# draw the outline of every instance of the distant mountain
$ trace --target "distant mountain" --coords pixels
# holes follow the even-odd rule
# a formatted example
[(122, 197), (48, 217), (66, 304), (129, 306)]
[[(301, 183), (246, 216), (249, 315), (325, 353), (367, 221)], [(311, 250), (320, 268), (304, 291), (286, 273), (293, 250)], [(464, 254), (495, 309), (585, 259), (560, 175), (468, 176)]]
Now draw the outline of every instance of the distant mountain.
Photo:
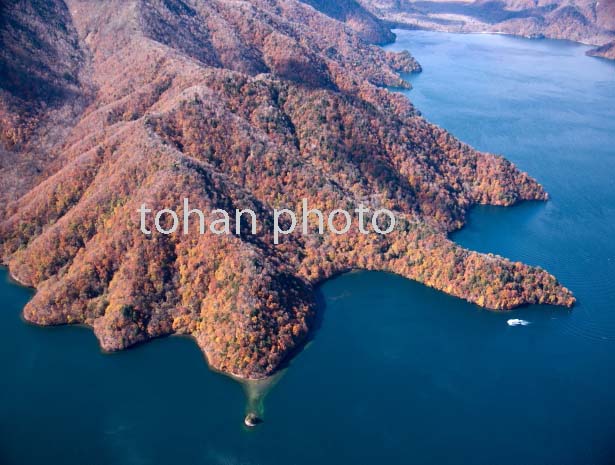
[[(92, 327), (104, 350), (119, 350), (161, 335), (184, 334), (193, 336), (213, 367), (239, 376), (257, 378), (272, 374), (305, 338), (312, 325), (315, 307), (314, 286), (326, 279), (353, 268), (390, 271), (490, 309), (505, 309), (533, 302), (572, 306), (575, 298), (546, 271), (492, 255), (465, 250), (448, 239), (447, 234), (464, 223), (466, 213), (473, 204), (509, 205), (525, 199), (545, 200), (547, 195), (537, 182), (497, 155), (479, 153), (423, 119), (404, 96), (386, 88), (410, 86), (398, 75), (420, 69), (409, 53), (394, 54), (368, 44), (349, 27), (296, 0), (39, 0), (9, 0), (2, 3), (0, 102), (0, 255), (16, 279), (38, 290), (23, 312), (26, 320), (43, 325), (81, 323)], [(275, 247), (271, 234), (273, 208), (297, 208), (303, 198), (324, 213), (336, 208), (387, 208), (395, 212), (398, 227), (391, 235), (360, 234), (355, 227), (349, 234), (291, 234)], [(139, 229), (139, 207), (144, 203), (154, 210), (181, 208), (184, 196), (211, 219), (215, 209), (249, 208), (257, 212), (263, 226), (256, 234), (200, 235), (195, 226), (188, 233), (144, 235)]]
[(498, 32), (531, 37), (545, 37), (571, 40), (601, 46), (615, 40), (615, 0), (476, 0), (472, 1), (426, 0), (357, 0), (368, 10), (381, 19), (400, 26), (454, 32)]

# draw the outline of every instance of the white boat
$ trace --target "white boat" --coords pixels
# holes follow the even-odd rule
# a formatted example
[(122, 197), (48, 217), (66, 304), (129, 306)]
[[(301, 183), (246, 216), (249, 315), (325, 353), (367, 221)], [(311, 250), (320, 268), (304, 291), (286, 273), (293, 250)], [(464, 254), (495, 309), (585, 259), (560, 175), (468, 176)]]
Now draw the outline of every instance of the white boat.
[(510, 319), (506, 321), (509, 326), (526, 326), (530, 324), (530, 322), (525, 320), (519, 319)]

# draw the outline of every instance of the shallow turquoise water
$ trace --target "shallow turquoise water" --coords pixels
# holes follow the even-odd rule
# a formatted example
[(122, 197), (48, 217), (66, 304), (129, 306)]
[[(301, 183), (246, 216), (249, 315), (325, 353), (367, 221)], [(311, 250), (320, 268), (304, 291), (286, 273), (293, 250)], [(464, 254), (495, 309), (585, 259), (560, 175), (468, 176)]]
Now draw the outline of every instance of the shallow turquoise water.
[[(198, 348), (188, 339), (166, 338), (119, 354), (102, 355), (90, 330), (79, 328), (38, 328), (23, 323), (18, 316), (31, 291), (7, 283), (5, 270), (0, 270), (0, 323), (4, 329), (0, 347), (0, 464), (318, 464), (611, 464), (615, 462), (615, 208), (615, 64), (583, 56), (584, 47), (564, 42), (532, 41), (501, 36), (401, 32), (393, 49), (409, 48), (426, 68), (423, 74), (412, 78), (415, 88), (408, 95), (426, 116), (482, 150), (503, 153), (545, 185), (553, 199), (547, 203), (529, 203), (513, 208), (478, 208), (471, 213), (469, 225), (453, 237), (464, 246), (496, 253), (546, 267), (575, 292), (580, 304), (572, 311), (546, 307), (529, 307), (507, 314), (495, 314), (395, 276), (378, 273), (350, 273), (322, 286), (323, 326), (265, 400), (265, 423), (250, 433), (241, 426), (246, 402), (240, 385), (207, 369)], [(507, 318), (524, 318), (532, 323), (525, 327), (508, 327)]]

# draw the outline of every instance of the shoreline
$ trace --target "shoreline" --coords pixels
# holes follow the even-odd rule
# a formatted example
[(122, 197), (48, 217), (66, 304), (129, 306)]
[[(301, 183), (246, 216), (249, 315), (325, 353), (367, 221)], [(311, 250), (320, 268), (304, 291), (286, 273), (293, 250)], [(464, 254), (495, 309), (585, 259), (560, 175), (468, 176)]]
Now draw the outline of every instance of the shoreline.
[[(397, 34), (396, 31), (405, 31), (416, 32), (420, 31), (427, 32), (435, 32), (449, 34), (458, 34), (469, 35), (473, 34), (488, 35), (499, 35), (530, 40), (534, 41), (539, 40), (561, 41), (584, 46), (590, 48), (586, 52), (586, 54), (592, 50), (602, 47), (610, 42), (601, 45), (587, 41), (576, 40), (565, 38), (548, 36), (542, 33), (529, 35), (525, 34), (501, 31), (477, 30), (461, 31), (463, 30), (442, 29), (432, 28), (396, 22), (383, 20), (388, 24), (394, 34)], [(587, 55), (592, 57), (603, 58), (601, 56)], [(612, 39), (615, 41), (615, 37)], [(397, 41), (396, 39), (393, 43)]]
[(21, 287), (27, 288), (31, 290), (35, 290), (37, 289), (33, 286), (29, 285), (22, 281), (14, 275), (10, 268), (7, 264), (2, 264), (1, 263), (0, 268), (6, 269), (9, 280), (13, 282), (15, 284), (20, 286)]
[[(45, 325), (27, 320), (23, 315), (23, 307), (20, 315), (22, 321), (26, 324), (43, 328), (50, 328), (56, 326), (72, 326), (86, 328), (92, 332), (97, 341), (100, 352), (105, 355), (111, 355), (138, 348), (156, 339), (161, 339), (169, 337), (183, 337), (191, 339), (202, 354), (206, 365), (209, 370), (230, 378), (245, 387), (247, 399), (254, 388), (258, 391), (258, 385), (263, 384), (267, 386), (275, 384), (296, 357), (308, 346), (320, 329), (320, 324), (322, 317), (323, 304), (318, 301), (319, 288), (329, 281), (340, 277), (346, 274), (367, 272), (382, 273), (398, 276), (404, 279), (415, 282), (463, 301), (475, 306), (479, 309), (495, 313), (507, 313), (532, 304), (524, 304), (509, 308), (493, 309), (479, 305), (465, 298), (447, 293), (429, 284), (408, 278), (389, 270), (382, 270), (355, 268), (347, 268), (315, 283), (314, 288), (315, 297), (317, 301), (314, 318), (314, 325), (310, 328), (305, 336), (283, 359), (280, 364), (271, 374), (257, 377), (249, 377), (234, 372), (221, 370), (211, 364), (207, 351), (200, 346), (195, 335), (188, 333), (172, 333), (149, 337), (145, 339), (116, 350), (107, 350), (103, 348), (93, 326), (84, 322), (71, 322)], [(7, 265), (1, 264), (0, 268), (5, 268), (11, 284), (37, 292), (37, 288), (26, 284), (15, 276)], [(524, 200), (502, 208), (511, 208), (527, 202), (539, 202), (539, 200)], [(458, 232), (468, 225), (465, 221), (461, 227), (447, 234), (453, 234)], [(563, 306), (568, 309), (572, 308), (577, 302), (576, 297), (571, 307)], [(265, 387), (263, 391), (266, 395), (269, 389)], [(479, 205), (472, 205), (469, 209)]]
[[(156, 339), (163, 339), (169, 337), (179, 337), (188, 338), (192, 340), (202, 354), (208, 369), (214, 372), (228, 377), (242, 384), (256, 383), (266, 381), (271, 379), (278, 375), (284, 369), (277, 370), (269, 376), (255, 378), (245, 377), (236, 373), (223, 371), (216, 368), (210, 363), (206, 351), (200, 347), (195, 336), (191, 334), (174, 333), (152, 337), (142, 341), (137, 342), (119, 350), (107, 350), (103, 348), (95, 334), (93, 326), (86, 323), (80, 322), (45, 325), (29, 321), (23, 317), (23, 307), (20, 314), (22, 321), (26, 324), (42, 328), (48, 328), (64, 326), (71, 326), (84, 328), (90, 330), (96, 338), (100, 352), (105, 355), (111, 355), (138, 348), (138, 347)], [(36, 287), (30, 286), (17, 278), (6, 264), (1, 264), (0, 269), (6, 270), (9, 283), (35, 292), (37, 291)]]

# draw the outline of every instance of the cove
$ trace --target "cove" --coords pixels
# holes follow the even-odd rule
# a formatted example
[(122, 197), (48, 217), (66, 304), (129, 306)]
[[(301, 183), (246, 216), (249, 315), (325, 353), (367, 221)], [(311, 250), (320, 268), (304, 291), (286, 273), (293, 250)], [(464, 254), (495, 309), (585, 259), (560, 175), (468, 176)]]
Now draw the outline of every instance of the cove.
[[(264, 399), (253, 399), (263, 411), (265, 423), (248, 432), (242, 425), (247, 400), (241, 384), (207, 369), (199, 349), (188, 338), (165, 338), (115, 355), (102, 355), (91, 331), (76, 327), (38, 328), (22, 322), (20, 312), (33, 293), (8, 281), (6, 270), (0, 270), (0, 464), (17, 464), (300, 464), (610, 464), (615, 457), (615, 250), (615, 65), (583, 55), (587, 47), (560, 41), (533, 41), (511, 37), (400, 31), (391, 49), (409, 49), (423, 65), (423, 74), (410, 77), (414, 87), (407, 95), (425, 116), (481, 150), (503, 154), (540, 181), (552, 197), (547, 203), (525, 203), (513, 208), (480, 207), (471, 212), (467, 226), (452, 237), (464, 246), (543, 266), (575, 292), (579, 302), (572, 311), (535, 305), (499, 315), (390, 274), (355, 272), (328, 281), (320, 289), (322, 323), (311, 342), (293, 361)], [(530, 326), (512, 327), (505, 324), (510, 317), (528, 320)]]

